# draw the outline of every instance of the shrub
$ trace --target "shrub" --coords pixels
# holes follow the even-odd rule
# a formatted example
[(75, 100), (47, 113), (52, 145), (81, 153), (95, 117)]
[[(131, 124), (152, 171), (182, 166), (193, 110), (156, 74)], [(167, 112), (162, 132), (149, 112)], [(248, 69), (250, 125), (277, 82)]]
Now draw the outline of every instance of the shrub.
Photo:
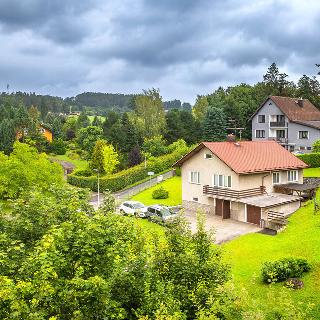
[(152, 198), (155, 199), (167, 199), (169, 196), (169, 192), (166, 190), (165, 190), (162, 186), (157, 189), (155, 189), (152, 193)]
[(314, 153), (320, 152), (320, 139), (318, 140), (317, 140), (313, 143), (312, 150)]
[(73, 171), (75, 172), (73, 174), (77, 176), (84, 177), (88, 177), (92, 176), (93, 173), (91, 169), (89, 168), (86, 169)]
[(298, 158), (303, 161), (311, 167), (313, 168), (320, 167), (320, 152), (318, 153), (314, 153), (304, 154), (298, 155)]
[(307, 260), (302, 258), (294, 258), (285, 258), (272, 262), (265, 262), (262, 268), (262, 278), (263, 282), (268, 283), (273, 283), (278, 282), (285, 281), (290, 278), (294, 278), (301, 277), (304, 272), (310, 271), (311, 267)]
[(57, 138), (59, 139), (54, 139), (49, 146), (49, 148), (50, 152), (51, 152), (58, 155), (64, 155), (66, 152), (66, 146), (64, 142), (61, 138)]

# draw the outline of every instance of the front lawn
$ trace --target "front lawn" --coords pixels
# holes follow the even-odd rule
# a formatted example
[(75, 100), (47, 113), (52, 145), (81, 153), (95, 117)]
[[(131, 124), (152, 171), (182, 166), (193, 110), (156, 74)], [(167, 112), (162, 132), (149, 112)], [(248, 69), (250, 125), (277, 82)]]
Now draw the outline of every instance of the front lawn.
[[(170, 206), (174, 206), (182, 204), (181, 180), (182, 178), (177, 176), (166, 180), (158, 184), (139, 193), (130, 199), (133, 200), (139, 201), (146, 205), (159, 204)], [(169, 198), (165, 199), (152, 199), (152, 192), (161, 186), (169, 192)]]
[(303, 172), (304, 177), (320, 177), (320, 168), (306, 168), (308, 169), (304, 169)]
[[(303, 277), (305, 285), (303, 289), (294, 291), (289, 289), (286, 289), (288, 295), (297, 303), (303, 302), (304, 304), (315, 303), (314, 314), (315, 319), (320, 319), (320, 307), (318, 302), (320, 297), (320, 214), (315, 215), (313, 212), (313, 204), (310, 200), (307, 205), (301, 208), (289, 218), (289, 224), (286, 230), (276, 236), (270, 236), (256, 233), (242, 236), (223, 245), (226, 259), (231, 263), (232, 273), (236, 284), (239, 288), (244, 287), (247, 291), (252, 301), (257, 300), (260, 304), (268, 300), (269, 285), (262, 284), (260, 276), (261, 267), (263, 262), (276, 260), (283, 257), (304, 257), (312, 264), (312, 268), (311, 272)], [(282, 284), (278, 284), (275, 287), (278, 291)]]

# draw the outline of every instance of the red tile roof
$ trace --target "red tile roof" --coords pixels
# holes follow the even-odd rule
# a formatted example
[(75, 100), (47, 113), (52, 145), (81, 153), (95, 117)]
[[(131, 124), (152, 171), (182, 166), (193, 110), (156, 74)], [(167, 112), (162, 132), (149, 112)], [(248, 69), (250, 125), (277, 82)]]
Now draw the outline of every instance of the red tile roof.
[(242, 141), (237, 143), (231, 142), (203, 142), (176, 163), (175, 166), (180, 166), (187, 160), (204, 147), (206, 147), (222, 161), (234, 171), (239, 174), (271, 171), (272, 170), (290, 169), (307, 168), (307, 165), (276, 142), (274, 141)]
[(286, 97), (278, 96), (269, 96), (260, 106), (251, 117), (251, 120), (265, 104), (270, 98), (283, 113), (287, 116), (289, 120), (294, 122), (297, 121), (320, 121), (320, 110), (316, 107), (307, 99), (302, 99), (302, 106), (298, 104), (299, 98)]
[(291, 121), (298, 120), (303, 120), (307, 121), (314, 120), (320, 120), (320, 111), (307, 99), (302, 99), (302, 108), (298, 103), (299, 98), (295, 98), (276, 96), (272, 96), (270, 97), (281, 110)]

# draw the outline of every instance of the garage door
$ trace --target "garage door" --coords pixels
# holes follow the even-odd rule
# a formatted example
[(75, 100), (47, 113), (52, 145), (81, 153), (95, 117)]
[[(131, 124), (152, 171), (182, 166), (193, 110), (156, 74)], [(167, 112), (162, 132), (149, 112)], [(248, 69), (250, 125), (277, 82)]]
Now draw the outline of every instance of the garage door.
[(215, 214), (219, 216), (222, 216), (223, 204), (223, 200), (221, 199), (216, 199), (216, 201)]
[(218, 199), (216, 199), (216, 205), (215, 214), (219, 216), (222, 216), (223, 219), (227, 219), (230, 218), (230, 201), (226, 200)]
[(260, 225), (261, 215), (261, 208), (259, 207), (248, 205), (247, 206), (247, 222), (255, 224)]

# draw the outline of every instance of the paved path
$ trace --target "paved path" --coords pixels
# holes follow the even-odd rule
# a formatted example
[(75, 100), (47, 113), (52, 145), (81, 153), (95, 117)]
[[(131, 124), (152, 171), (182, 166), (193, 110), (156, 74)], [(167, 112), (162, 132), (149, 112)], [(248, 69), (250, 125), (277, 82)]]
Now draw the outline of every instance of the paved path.
[[(132, 187), (121, 191), (119, 191), (113, 194), (116, 200), (117, 205), (122, 202), (129, 199), (136, 194), (157, 184), (159, 180), (159, 176), (156, 177)], [(97, 200), (97, 192), (92, 192), (91, 195), (90, 204), (91, 204), (96, 208), (98, 207)], [(166, 180), (174, 176), (174, 169), (163, 174), (162, 175), (163, 180), (162, 181)], [(102, 194), (100, 194), (100, 202), (102, 202), (103, 198)]]
[[(224, 242), (229, 241), (241, 235), (249, 233), (255, 233), (261, 231), (262, 229), (255, 225), (251, 224), (230, 219), (223, 219), (219, 216), (211, 214), (206, 214), (206, 225), (205, 229), (208, 231), (213, 228), (215, 231), (215, 243), (220, 244)], [(195, 212), (187, 211), (185, 213), (185, 218), (189, 221), (192, 232), (196, 232), (196, 225), (197, 221)]]

